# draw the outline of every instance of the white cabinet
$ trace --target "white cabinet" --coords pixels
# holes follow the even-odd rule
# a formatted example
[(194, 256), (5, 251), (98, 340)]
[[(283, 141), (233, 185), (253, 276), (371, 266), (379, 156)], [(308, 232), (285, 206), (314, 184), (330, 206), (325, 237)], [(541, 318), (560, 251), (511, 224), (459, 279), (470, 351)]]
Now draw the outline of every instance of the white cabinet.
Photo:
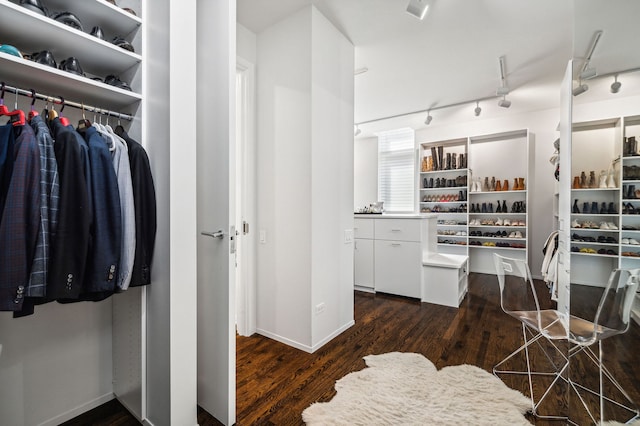
[(416, 298), (421, 298), (422, 251), (420, 242), (406, 241), (382, 240), (376, 239), (374, 248), (375, 256), (375, 291)]
[(416, 298), (421, 298), (422, 266), (422, 260), (425, 253), (436, 253), (436, 219), (437, 215), (433, 214), (424, 215), (361, 215), (355, 218), (354, 225), (355, 242), (354, 249), (354, 285), (356, 289), (367, 291), (383, 292), (391, 294)]
[(468, 256), (461, 255), (441, 254), (436, 254), (423, 257), (424, 270), (422, 288), (422, 302), (438, 304), (453, 307), (459, 307), (467, 291), (468, 285)]

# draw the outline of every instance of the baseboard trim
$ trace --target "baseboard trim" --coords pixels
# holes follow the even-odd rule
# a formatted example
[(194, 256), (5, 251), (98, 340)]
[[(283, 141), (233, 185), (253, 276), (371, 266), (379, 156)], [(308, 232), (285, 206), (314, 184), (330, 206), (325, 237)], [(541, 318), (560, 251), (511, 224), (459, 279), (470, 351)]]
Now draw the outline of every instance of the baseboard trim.
[(263, 336), (277, 341), (308, 353), (313, 353), (329, 341), (334, 338), (341, 333), (355, 324), (355, 320), (351, 320), (346, 324), (336, 330), (317, 344), (313, 346), (306, 345), (292, 340), (268, 331), (259, 328), (255, 331), (259, 334)]
[(352, 320), (347, 323), (323, 339), (315, 345), (312, 348), (312, 353), (319, 349), (327, 343), (355, 324), (355, 320)]
[(38, 426), (56, 426), (67, 421), (72, 419), (84, 413), (110, 401), (116, 397), (112, 392), (109, 393), (96, 398), (66, 412), (56, 416), (39, 424)]

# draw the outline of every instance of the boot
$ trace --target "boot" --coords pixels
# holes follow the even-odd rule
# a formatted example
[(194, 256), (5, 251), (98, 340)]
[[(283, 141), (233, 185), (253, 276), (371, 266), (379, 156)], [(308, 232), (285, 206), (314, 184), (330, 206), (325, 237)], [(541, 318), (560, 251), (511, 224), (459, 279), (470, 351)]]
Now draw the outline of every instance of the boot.
[(471, 204), (471, 209), (470, 213), (476, 213), (475, 206), (472, 202)]
[(635, 185), (629, 185), (627, 194), (625, 196), (626, 199), (635, 199)]
[(502, 208), (502, 212), (505, 213), (509, 212), (508, 211), (506, 204), (506, 200), (503, 200)]
[(588, 213), (590, 209), (589, 208), (589, 204), (588, 202), (584, 202), (583, 205), (583, 211), (582, 209), (583, 214), (587, 214)]
[(599, 183), (598, 187), (601, 188), (607, 188), (607, 174), (605, 170), (601, 170), (599, 177)]
[(455, 153), (454, 152), (451, 156), (451, 168), (453, 169), (457, 169), (457, 154)]
[(573, 189), (579, 189), (580, 187), (580, 178), (579, 176), (575, 176), (573, 181), (572, 188)]
[(623, 141), (623, 157), (630, 156), (630, 154), (629, 143), (628, 138), (625, 137)]
[(502, 213), (502, 209), (499, 199), (497, 203), (496, 213)]
[(433, 169), (434, 171), (438, 171), (439, 169), (439, 164), (437, 155), (436, 151), (436, 147), (431, 147), (431, 156), (433, 163)]
[(617, 209), (615, 208), (615, 204), (612, 202), (610, 202), (608, 208), (607, 213), (610, 214), (617, 214)]
[(607, 214), (607, 206), (606, 202), (602, 202), (601, 205), (599, 214)]
[(495, 191), (502, 191), (502, 188), (500, 180), (497, 180), (495, 183)]
[(607, 178), (608, 183), (607, 184), (607, 188), (617, 188), (617, 186), (615, 178), (615, 173), (614, 169), (611, 169), (608, 174), (608, 180)]
[(421, 163), (421, 172), (425, 172), (429, 171), (428, 168), (428, 161), (426, 156), (424, 156)]
[(462, 169), (466, 167), (464, 166), (465, 158), (465, 154), (461, 153), (460, 155), (459, 153), (458, 169)]
[(433, 158), (430, 156), (429, 156), (425, 158), (427, 158), (427, 171), (433, 171)]
[(502, 189), (504, 191), (508, 191), (509, 189), (509, 183), (507, 179), (506, 178), (503, 182)]
[(489, 192), (489, 190), (490, 190), (488, 177), (485, 177), (484, 182), (482, 187), (482, 191), (485, 192)]
[(487, 213), (487, 205), (485, 201), (484, 203), (482, 203), (481, 213)]
[[(519, 191), (520, 190), (525, 190), (525, 187), (524, 178), (518, 178)], [(595, 180), (595, 177), (594, 178)]]
[(627, 139), (629, 144), (629, 155), (632, 156), (636, 156), (638, 155), (637, 146), (637, 142), (635, 138), (635, 136), (632, 136)]
[(572, 213), (577, 214), (581, 213), (580, 212), (578, 205), (578, 199), (575, 199), (574, 202), (572, 209)]
[(464, 201), (468, 201), (468, 197), (467, 190), (463, 190), (463, 199)]
[(514, 178), (513, 189), (514, 190), (519, 190), (518, 183), (518, 182), (517, 178)]
[(476, 213), (481, 213), (480, 203), (479, 205), (479, 203), (476, 203), (476, 205), (475, 209)]
[(452, 168), (452, 157), (451, 153), (446, 153), (446, 166), (445, 170), (451, 170)]
[(491, 180), (490, 189), (489, 187), (490, 191), (495, 191), (496, 189), (496, 184), (495, 177), (492, 177)]
[(445, 170), (444, 157), (444, 147), (442, 146), (438, 146), (440, 147), (437, 147), (438, 154), (439, 170)]
[(597, 188), (595, 173), (594, 171), (590, 171), (589, 182), (589, 188)]
[(425, 178), (423, 178), (423, 188), (428, 188), (428, 180), (425, 176)]
[(585, 171), (581, 172), (580, 181), (580, 188), (588, 188), (588, 184), (585, 172), (583, 172)]
[(492, 213), (494, 212), (493, 209), (493, 203), (490, 202), (488, 208), (488, 213)]
[(433, 188), (434, 186), (434, 180), (433, 178), (429, 178), (429, 184), (428, 188)]
[(598, 214), (598, 203), (596, 202), (592, 202), (591, 207), (591, 212), (589, 213), (596, 215), (594, 214)]

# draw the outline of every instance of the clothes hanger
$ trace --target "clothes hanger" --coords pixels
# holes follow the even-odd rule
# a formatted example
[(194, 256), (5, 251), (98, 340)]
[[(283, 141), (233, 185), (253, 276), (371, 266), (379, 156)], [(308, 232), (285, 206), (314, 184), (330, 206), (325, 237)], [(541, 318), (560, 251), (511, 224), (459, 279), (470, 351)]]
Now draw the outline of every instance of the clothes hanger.
[(0, 98), (2, 101), (2, 109), (0, 109), (0, 116), (2, 115), (10, 117), (10, 123), (14, 126), (24, 126), (26, 123), (25, 115), (23, 111), (18, 109), (18, 90), (15, 91), (15, 97), (16, 95), (14, 110), (10, 112), (8, 110), (4, 104), (5, 85), (3, 81), (2, 85)]
[(61, 124), (66, 127), (70, 125), (70, 123), (68, 119), (62, 115), (62, 113), (65, 107), (65, 102), (63, 97), (61, 96), (59, 96), (61, 103), (62, 106), (60, 110), (59, 117)]
[(6, 115), (10, 114), (8, 109), (4, 104), (5, 84), (5, 82), (1, 82), (1, 86), (0, 105), (0, 116)]
[(85, 116), (85, 110), (84, 103), (82, 103), (82, 119), (79, 120), (77, 130), (79, 131), (83, 131), (90, 127), (91, 127), (91, 123)]
[(32, 119), (36, 116), (38, 116), (38, 112), (36, 111), (34, 107), (36, 99), (36, 92), (34, 89), (30, 89), (31, 93), (32, 100), (31, 102), (30, 111), (28, 115), (28, 120), (30, 123)]

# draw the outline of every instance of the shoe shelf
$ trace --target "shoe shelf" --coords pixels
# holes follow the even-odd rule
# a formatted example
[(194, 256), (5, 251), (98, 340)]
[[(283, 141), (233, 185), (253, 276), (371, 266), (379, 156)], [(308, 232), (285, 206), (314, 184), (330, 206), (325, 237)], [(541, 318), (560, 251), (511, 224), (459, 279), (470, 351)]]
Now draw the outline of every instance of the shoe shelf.
[(576, 188), (572, 189), (572, 193), (574, 192), (576, 193), (583, 192), (606, 191), (604, 192), (613, 191), (619, 191), (620, 188), (616, 187), (617, 188)]
[(445, 169), (439, 170), (425, 171), (421, 171), (420, 174), (422, 176), (431, 176), (441, 174), (456, 174), (456, 173), (467, 176), (466, 175), (466, 174), (468, 170), (467, 168), (462, 168), (464, 169)]
[(504, 216), (508, 216), (512, 217), (517, 216), (524, 216), (528, 213), (524, 212), (520, 213), (501, 213), (491, 212), (481, 213), (473, 212), (469, 212), (470, 215), (487, 216), (498, 216), (496, 215)]
[(609, 247), (617, 247), (620, 245), (617, 243), (613, 243), (593, 242), (589, 242), (577, 240), (572, 239), (571, 242), (572, 245), (584, 246)]
[[(63, 60), (72, 56), (78, 59), (85, 73), (94, 75), (103, 78), (110, 73), (118, 75), (141, 63), (142, 59), (140, 54), (131, 52), (115, 45), (109, 41), (101, 40), (87, 33), (31, 11), (17, 4), (12, 3), (6, 0), (0, 0), (0, 7), (3, 17), (0, 27), (0, 39), (6, 44), (10, 44), (18, 48), (21, 52), (29, 54), (47, 49), (51, 50), (58, 64)], [(74, 2), (73, 12), (76, 4), (88, 3), (85, 8), (95, 7), (102, 10), (110, 10), (109, 16), (101, 17), (101, 22), (124, 20), (132, 20), (128, 13), (117, 8), (106, 8), (102, 1), (93, 1)], [(90, 31), (95, 21), (83, 18), (78, 14), (86, 31)]]
[(572, 232), (599, 232), (618, 233), (620, 229), (610, 229), (590, 228), (570, 228)]
[(522, 251), (527, 251), (526, 247), (513, 247), (493, 246), (489, 246), (479, 245), (469, 244), (468, 246), (471, 248), (479, 249), (492, 250), (503, 250)]
[(607, 258), (616, 259), (618, 256), (618, 254), (611, 255), (607, 254), (591, 253), (575, 252), (572, 252), (570, 253), (574, 256), (579, 256), (596, 257)]
[(492, 191), (471, 191), (468, 193), (474, 195), (499, 194), (510, 194), (508, 193), (521, 194), (526, 193), (527, 189), (523, 190), (512, 190)]
[(579, 213), (572, 213), (571, 216), (574, 217), (590, 217), (611, 218), (615, 218), (619, 217), (619, 214), (603, 214)]
[[(97, 81), (14, 56), (0, 52), (0, 78), (8, 84), (23, 88), (27, 87), (33, 89), (38, 93), (50, 95), (64, 94), (65, 98), (72, 100), (81, 100), (87, 104), (93, 104), (104, 108), (128, 112), (125, 108), (134, 105), (143, 99), (141, 94), (125, 90)], [(55, 87), (56, 92), (51, 94), (51, 87)]]

